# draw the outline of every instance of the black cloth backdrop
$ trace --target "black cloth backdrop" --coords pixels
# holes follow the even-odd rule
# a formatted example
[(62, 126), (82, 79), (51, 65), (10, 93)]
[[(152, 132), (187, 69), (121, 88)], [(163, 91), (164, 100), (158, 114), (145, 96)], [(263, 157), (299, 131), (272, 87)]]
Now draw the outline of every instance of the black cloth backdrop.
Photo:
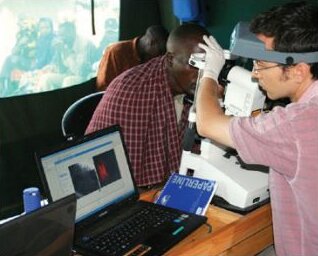
[(61, 120), (65, 111), (73, 102), (82, 97), (95, 91), (95, 78), (85, 83), (66, 88), (53, 91), (35, 94), (5, 98), (0, 98), (0, 219), (15, 214), (19, 213), (23, 210), (22, 203), (22, 192), (25, 187), (36, 186), (40, 188), (42, 194), (45, 196), (34, 156), (34, 152), (63, 142), (64, 138), (61, 129)]

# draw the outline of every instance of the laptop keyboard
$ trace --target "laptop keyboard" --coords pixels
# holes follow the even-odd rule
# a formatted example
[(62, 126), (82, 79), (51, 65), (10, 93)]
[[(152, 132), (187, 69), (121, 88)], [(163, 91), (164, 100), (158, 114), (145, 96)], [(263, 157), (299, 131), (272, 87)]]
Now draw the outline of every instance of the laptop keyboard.
[(81, 246), (96, 252), (101, 255), (120, 255), (121, 252), (126, 251), (137, 241), (140, 236), (144, 236), (145, 233), (151, 232), (156, 229), (163, 225), (164, 223), (173, 221), (177, 219), (180, 214), (173, 212), (168, 211), (159, 207), (146, 206), (129, 218), (123, 222), (110, 229), (105, 232), (98, 235), (94, 237), (82, 237)]

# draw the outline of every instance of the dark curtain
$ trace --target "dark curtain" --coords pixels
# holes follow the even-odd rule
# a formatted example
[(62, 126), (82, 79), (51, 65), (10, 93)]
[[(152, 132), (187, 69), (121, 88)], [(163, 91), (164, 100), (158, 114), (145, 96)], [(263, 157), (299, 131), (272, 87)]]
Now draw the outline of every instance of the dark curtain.
[(53, 91), (35, 94), (5, 98), (0, 99), (0, 219), (22, 211), (22, 192), (24, 188), (32, 186), (38, 186), (45, 197), (44, 193), (35, 161), (34, 152), (50, 146), (56, 145), (64, 141), (61, 129), (61, 119), (68, 106), (76, 100), (86, 95), (95, 91), (95, 78), (85, 83), (67, 88)]
[(120, 32), (119, 36), (120, 40), (125, 40), (130, 39), (143, 34), (150, 25), (158, 25), (162, 24), (161, 19), (159, 3), (160, 0), (121, 0), (120, 19)]

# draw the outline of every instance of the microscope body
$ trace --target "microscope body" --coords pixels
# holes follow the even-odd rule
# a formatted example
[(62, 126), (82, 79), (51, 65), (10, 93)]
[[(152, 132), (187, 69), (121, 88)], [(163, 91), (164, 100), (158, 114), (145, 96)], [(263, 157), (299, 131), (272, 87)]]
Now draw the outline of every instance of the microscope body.
[[(266, 167), (254, 165), (250, 166), (245, 164), (242, 165), (242, 161), (234, 150), (223, 146), (206, 138), (201, 138), (200, 154), (192, 153), (189, 143), (185, 143), (183, 149), (179, 173), (185, 175), (191, 175), (201, 178), (216, 180), (218, 184), (218, 188), (216, 192), (216, 197), (220, 198), (221, 206), (231, 210), (246, 211), (253, 209), (269, 200), (268, 179), (268, 171)], [(258, 83), (252, 80), (251, 72), (241, 67), (234, 65), (234, 61), (230, 59), (230, 64), (226, 63), (219, 77), (219, 83), (225, 87), (224, 99), (221, 103), (224, 108), (225, 114), (236, 116), (249, 116), (255, 111), (261, 110), (264, 106), (265, 96), (259, 88)], [(189, 121), (191, 129), (195, 128), (195, 99), (189, 115)], [(203, 66), (202, 64), (193, 65), (199, 68)], [(193, 134), (196, 132), (192, 131), (185, 134)], [(192, 65), (193, 58), (188, 62)], [(224, 52), (227, 58), (228, 52)]]

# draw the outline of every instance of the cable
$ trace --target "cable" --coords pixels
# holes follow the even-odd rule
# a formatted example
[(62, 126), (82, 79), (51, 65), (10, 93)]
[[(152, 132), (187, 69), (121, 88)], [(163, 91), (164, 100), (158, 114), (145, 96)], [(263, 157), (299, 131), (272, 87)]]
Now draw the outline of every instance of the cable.
[(212, 231), (212, 225), (208, 224), (210, 223), (205, 223), (205, 224), (208, 228), (208, 233), (211, 233)]
[(96, 34), (95, 25), (95, 13), (94, 0), (91, 0), (91, 14), (92, 30), (92, 34), (94, 35)]

